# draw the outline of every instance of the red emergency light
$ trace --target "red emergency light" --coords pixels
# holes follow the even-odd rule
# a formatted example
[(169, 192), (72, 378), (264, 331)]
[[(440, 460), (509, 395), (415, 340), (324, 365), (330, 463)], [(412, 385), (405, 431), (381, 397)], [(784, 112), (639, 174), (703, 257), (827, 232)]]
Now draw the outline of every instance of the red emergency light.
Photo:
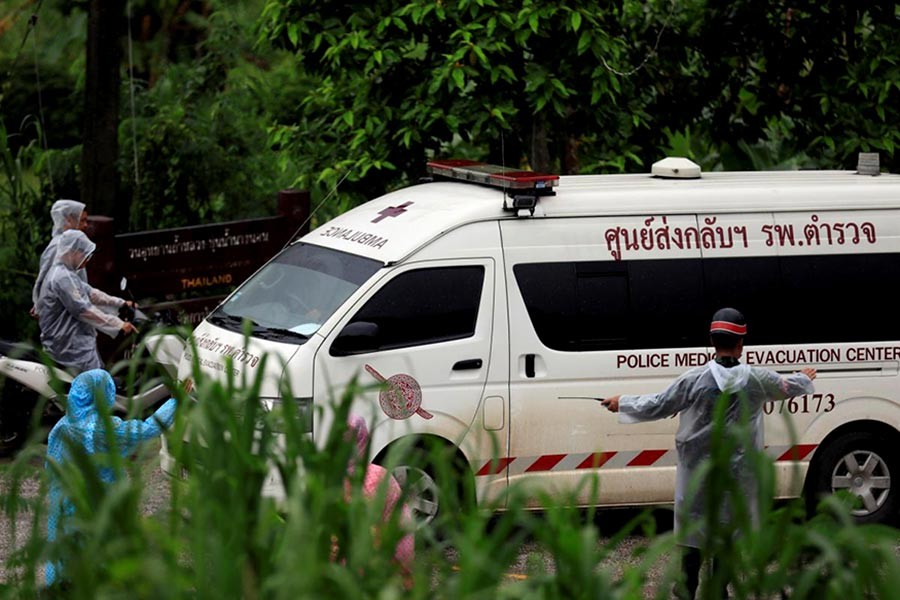
[(461, 181), (467, 181), (507, 190), (527, 190), (537, 192), (538, 195), (552, 195), (552, 187), (557, 184), (559, 179), (558, 175), (517, 170), (497, 165), (492, 165), (476, 161), (461, 159), (447, 159), (427, 162), (427, 171), (433, 175)]

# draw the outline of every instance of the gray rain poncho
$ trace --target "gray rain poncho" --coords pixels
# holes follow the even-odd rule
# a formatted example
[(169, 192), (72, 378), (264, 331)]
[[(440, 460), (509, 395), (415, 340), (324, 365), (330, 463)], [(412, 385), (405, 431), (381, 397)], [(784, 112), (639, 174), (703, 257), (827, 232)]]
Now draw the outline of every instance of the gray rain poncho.
[(117, 315), (102, 311), (98, 306), (110, 307), (114, 310), (125, 303), (123, 299), (108, 295), (90, 286), (77, 275), (77, 271), (86, 259), (94, 252), (95, 244), (80, 230), (67, 230), (58, 236), (56, 260), (46, 275), (36, 306), (41, 332), (41, 341), (44, 348), (53, 359), (62, 365), (82, 371), (103, 367), (96, 345), (96, 330), (101, 331), (113, 338), (124, 325)]
[[(56, 256), (58, 238), (66, 230), (78, 228), (81, 215), (85, 209), (85, 205), (78, 201), (63, 199), (55, 202), (51, 208), (51, 218), (53, 223), (52, 236), (50, 241), (40, 257), (39, 270), (37, 278), (33, 287), (32, 296), (33, 305), (36, 306), (41, 288), (47, 273), (52, 266)], [(82, 269), (78, 271), (80, 278), (87, 282), (86, 271)]]
[[(702, 484), (689, 499), (689, 486), (701, 463), (709, 457), (715, 402), (724, 393), (730, 394), (724, 420), (728, 426), (742, 424), (746, 418), (753, 445), (758, 451), (763, 449), (762, 407), (766, 401), (783, 399), (814, 392), (812, 382), (805, 374), (799, 373), (784, 377), (771, 370), (742, 364), (727, 368), (711, 360), (707, 365), (686, 372), (661, 393), (644, 395), (622, 395), (619, 400), (619, 421), (629, 423), (660, 419), (679, 414), (679, 424), (675, 439), (678, 459), (675, 496), (675, 531), (685, 534), (681, 544), (701, 548), (704, 534), (702, 530), (687, 530), (686, 525), (703, 523), (705, 490)], [(746, 459), (743, 447), (739, 445), (731, 460), (732, 470), (739, 478), (738, 484), (748, 500), (752, 518), (757, 521), (758, 510), (755, 478)], [(723, 506), (719, 516), (725, 524), (730, 520), (729, 507)]]
[[(51, 542), (70, 529), (68, 522), (75, 513), (75, 507), (66, 494), (66, 490), (59, 476), (65, 469), (64, 464), (70, 460), (72, 451), (83, 452), (89, 455), (114, 452), (127, 456), (135, 451), (140, 443), (160, 436), (174, 421), (176, 402), (174, 398), (167, 401), (151, 416), (144, 420), (135, 419), (124, 420), (111, 415), (109, 421), (115, 443), (114, 448), (109, 445), (110, 437), (106, 435), (103, 418), (97, 407), (102, 402), (107, 410), (111, 410), (115, 399), (115, 388), (113, 380), (109, 373), (103, 370), (93, 370), (81, 374), (75, 378), (68, 394), (66, 414), (52, 429), (48, 438), (46, 469), (49, 475), (49, 503), (47, 537)], [(105, 483), (113, 483), (117, 477), (112, 468), (97, 461), (97, 479)], [(46, 569), (46, 583), (50, 586), (57, 578), (61, 565), (49, 563)]]

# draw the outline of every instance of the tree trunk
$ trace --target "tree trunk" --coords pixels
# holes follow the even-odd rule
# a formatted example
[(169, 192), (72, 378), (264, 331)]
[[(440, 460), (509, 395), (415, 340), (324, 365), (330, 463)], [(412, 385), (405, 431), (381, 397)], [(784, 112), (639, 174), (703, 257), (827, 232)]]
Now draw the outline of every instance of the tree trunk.
[(127, 218), (127, 202), (122, 206), (117, 206), (119, 182), (119, 177), (117, 168), (121, 50), (120, 44), (125, 0), (89, 0), (88, 25), (86, 52), (86, 78), (83, 147), (81, 161), (81, 199), (92, 213), (114, 217), (121, 212)]
[(550, 145), (546, 122), (543, 118), (536, 117), (532, 127), (532, 137), (531, 166), (534, 171), (547, 173), (552, 172), (553, 168), (551, 161)]

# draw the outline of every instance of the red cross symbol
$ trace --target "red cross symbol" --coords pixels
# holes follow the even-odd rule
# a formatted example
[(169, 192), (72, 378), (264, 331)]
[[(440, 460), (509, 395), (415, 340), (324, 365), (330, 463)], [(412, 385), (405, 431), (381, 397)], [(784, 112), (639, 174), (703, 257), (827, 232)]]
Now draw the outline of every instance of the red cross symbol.
[(387, 217), (396, 217), (406, 212), (406, 207), (410, 206), (414, 202), (408, 201), (398, 206), (392, 207), (391, 206), (378, 212), (380, 216), (371, 221), (373, 223), (377, 223), (386, 218)]

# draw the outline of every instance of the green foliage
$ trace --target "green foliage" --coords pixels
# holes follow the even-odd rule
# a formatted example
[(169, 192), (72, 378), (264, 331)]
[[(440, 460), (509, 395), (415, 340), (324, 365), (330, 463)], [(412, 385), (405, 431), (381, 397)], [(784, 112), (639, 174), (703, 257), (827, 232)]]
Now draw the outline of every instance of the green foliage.
[(350, 190), (371, 197), (423, 173), (425, 157), (452, 152), (460, 142), (473, 145), (494, 161), (514, 165), (528, 163), (539, 169), (579, 170), (577, 147), (585, 154), (604, 158), (611, 164), (624, 155), (618, 169), (634, 166), (636, 158), (628, 141), (633, 132), (648, 126), (642, 103), (643, 91), (608, 65), (624, 68), (637, 63), (652, 50), (653, 35), (669, 15), (670, 4), (662, 2), (603, 6), (580, 0), (550, 5), (532, 2), (508, 3), (490, 1), (341, 3), (282, 0), (268, 2), (261, 23), (261, 39), (296, 51), (296, 60), (313, 83), (315, 91), (302, 99), (295, 115), (273, 131), (273, 138), (300, 157), (300, 184), (308, 187), (323, 182), (331, 186), (347, 173)]
[[(0, 10), (0, 119), (11, 136), (10, 147), (14, 152), (32, 141), (38, 141), (50, 148), (65, 148), (80, 142), (83, 100), (81, 85), (84, 67), (83, 59), (72, 60), (83, 52), (86, 34), (86, 15), (81, 12), (69, 15), (61, 0), (46, 0), (37, 6), (30, 2), (12, 2), (8, 10)], [(35, 129), (27, 126), (28, 121), (42, 118), (42, 127), (46, 140), (40, 140)], [(32, 22), (30, 18), (37, 8), (40, 16)]]
[[(202, 56), (194, 61), (171, 65), (153, 87), (138, 95), (135, 120), (124, 118), (120, 129), (121, 171), (129, 174), (125, 192), (132, 197), (131, 230), (149, 229), (273, 215), (278, 191), (286, 186), (292, 175), (285, 175), (291, 165), (270, 149), (265, 129), (259, 124), (265, 121), (269, 90), (257, 73), (242, 71), (241, 36), (236, 23), (223, 14), (212, 20), (215, 25), (204, 42)], [(132, 141), (132, 127), (137, 141), (138, 179), (134, 175), (134, 145)]]
[(9, 147), (6, 129), (0, 124), (0, 227), (0, 305), (2, 312), (0, 319), (0, 336), (19, 340), (36, 332), (35, 322), (29, 317), (28, 312), (31, 307), (31, 289), (37, 274), (38, 259), (49, 235), (49, 205), (44, 203), (35, 188), (28, 180), (29, 158), (35, 155), (35, 142), (20, 148), (15, 152)]
[(714, 149), (718, 159), (704, 168), (744, 169), (813, 167), (831, 169), (854, 169), (858, 151), (880, 151), (882, 165), (892, 172), (900, 171), (896, 149), (899, 133), (894, 125), (900, 117), (900, 91), (897, 87), (900, 4), (869, 1), (847, 5), (806, 1), (789, 5), (772, 0), (761, 2), (742, 1), (723, 4), (696, 2), (684, 6), (694, 14), (695, 25), (663, 40), (659, 53), (666, 77), (649, 82), (661, 92), (648, 111), (654, 115), (662, 131), (685, 133)]
[[(300, 186), (329, 189), (346, 176), (342, 191), (356, 201), (414, 181), (427, 157), (464, 151), (467, 157), (562, 172), (632, 171), (660, 158), (664, 149), (681, 148), (708, 169), (854, 168), (858, 151), (879, 151), (888, 170), (897, 170), (898, 58), (898, 5), (871, 1), (845, 6), (808, 2), (786, 7), (782, 2), (628, 2), (610, 5), (579, 1), (550, 5), (471, 0), (356, 3), (269, 0), (260, 22), (260, 41), (292, 50), (315, 92), (304, 97), (294, 115), (282, 115), (272, 130), (272, 141), (300, 156)], [(672, 142), (680, 138), (692, 138), (702, 149)]]

